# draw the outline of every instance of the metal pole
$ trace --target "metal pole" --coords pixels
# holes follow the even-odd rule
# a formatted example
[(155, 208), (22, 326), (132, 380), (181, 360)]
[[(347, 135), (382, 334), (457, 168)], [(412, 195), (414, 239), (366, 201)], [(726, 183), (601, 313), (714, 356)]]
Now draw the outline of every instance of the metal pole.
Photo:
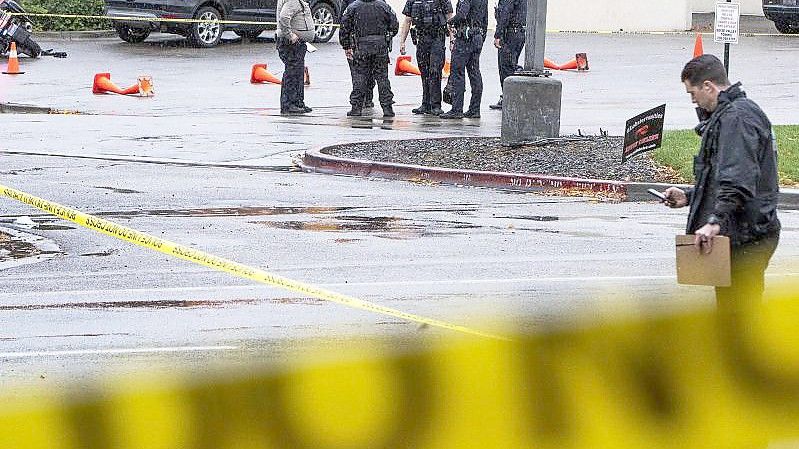
[(547, 0), (527, 0), (528, 5), (526, 23), (527, 21), (524, 70), (528, 72), (539, 73), (544, 73), (544, 67), (546, 28)]
[[(724, 52), (724, 64), (727, 76), (728, 74), (729, 76), (730, 58), (730, 45), (729, 43), (725, 43)], [(728, 4), (729, 2), (730, 4), (731, 0), (726, 0)]]

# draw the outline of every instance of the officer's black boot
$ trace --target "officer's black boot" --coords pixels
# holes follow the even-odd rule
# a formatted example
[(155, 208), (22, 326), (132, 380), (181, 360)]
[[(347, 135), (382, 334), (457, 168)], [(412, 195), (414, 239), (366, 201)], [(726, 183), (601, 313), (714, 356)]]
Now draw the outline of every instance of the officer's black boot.
[(412, 110), (412, 113), (421, 115), (429, 113), (430, 109), (430, 108), (424, 105), (421, 105), (421, 106)]
[(499, 101), (495, 104), (493, 104), (489, 105), (489, 108), (495, 110), (501, 110), (502, 108), (502, 104), (503, 100), (501, 95)]
[(382, 106), (383, 112), (383, 117), (395, 117), (395, 112), (394, 114), (393, 108), (391, 104), (386, 105)]
[(347, 116), (356, 117), (362, 116), (362, 109), (357, 107), (353, 106), (351, 110), (347, 112)]

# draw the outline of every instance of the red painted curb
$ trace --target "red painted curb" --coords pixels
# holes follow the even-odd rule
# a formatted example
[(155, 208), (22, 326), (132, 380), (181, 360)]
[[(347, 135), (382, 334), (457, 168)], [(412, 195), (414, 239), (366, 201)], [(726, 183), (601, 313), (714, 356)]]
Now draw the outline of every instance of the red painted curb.
[(616, 194), (622, 197), (627, 197), (627, 187), (625, 182), (549, 176), (544, 175), (453, 169), (344, 158), (325, 154), (325, 150), (336, 148), (335, 146), (307, 151), (299, 165), (303, 171), (330, 174), (340, 174), (414, 181), (428, 181), (467, 186), (505, 188), (519, 190), (540, 191), (570, 189), (579, 189)]

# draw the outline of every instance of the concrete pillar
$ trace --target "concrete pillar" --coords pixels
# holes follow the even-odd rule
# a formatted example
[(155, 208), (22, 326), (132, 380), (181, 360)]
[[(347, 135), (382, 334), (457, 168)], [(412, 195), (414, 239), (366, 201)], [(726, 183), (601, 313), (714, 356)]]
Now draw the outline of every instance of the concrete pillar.
[(544, 69), (545, 41), (547, 0), (528, 0), (525, 61), (523, 71), (507, 78), (504, 82), (503, 93), (502, 125), (501, 140), (503, 144), (514, 145), (538, 139), (559, 136), (562, 90), (560, 81), (549, 78), (549, 73)]

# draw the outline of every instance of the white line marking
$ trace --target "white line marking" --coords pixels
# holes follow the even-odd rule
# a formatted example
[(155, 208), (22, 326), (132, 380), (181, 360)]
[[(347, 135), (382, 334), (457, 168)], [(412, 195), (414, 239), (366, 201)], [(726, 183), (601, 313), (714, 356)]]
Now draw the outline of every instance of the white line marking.
[(27, 352), (12, 352), (0, 353), (0, 358), (26, 358), (56, 356), (93, 355), (137, 354), (154, 353), (198, 352), (207, 351), (221, 351), (238, 349), (234, 346), (199, 346), (195, 347), (188, 346), (184, 347), (139, 348), (124, 348), (108, 349), (86, 350), (49, 351)]

